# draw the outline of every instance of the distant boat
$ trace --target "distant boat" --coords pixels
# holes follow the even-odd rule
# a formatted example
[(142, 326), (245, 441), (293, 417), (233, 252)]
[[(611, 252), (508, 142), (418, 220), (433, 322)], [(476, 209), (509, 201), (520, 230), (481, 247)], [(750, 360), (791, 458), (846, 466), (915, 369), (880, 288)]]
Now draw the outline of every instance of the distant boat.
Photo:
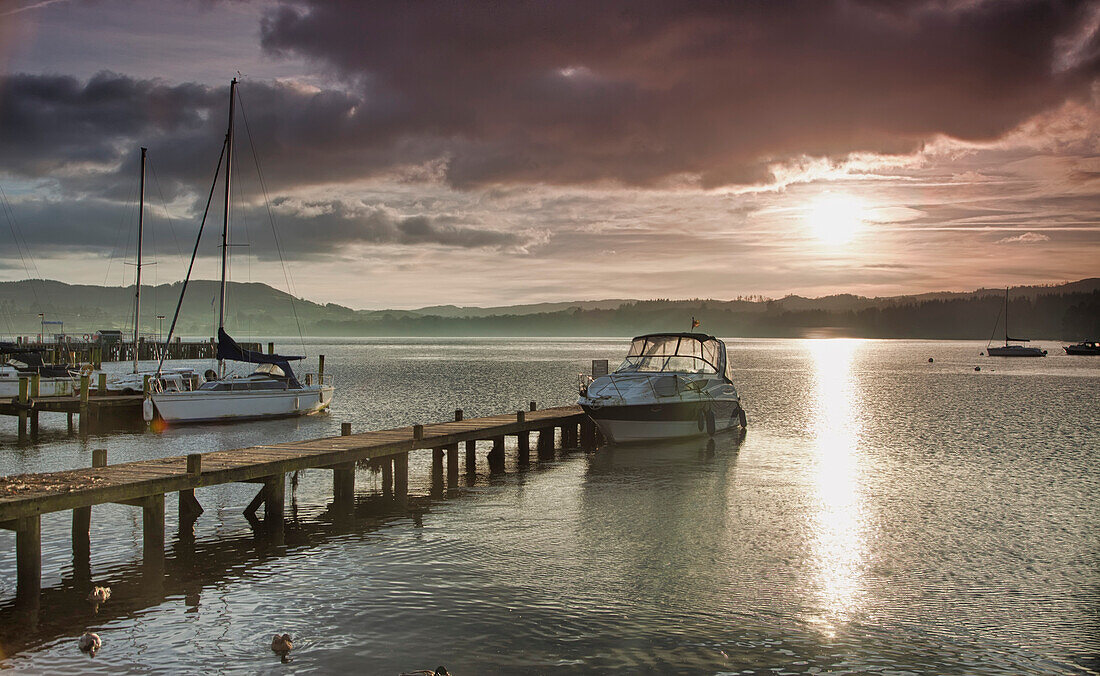
[(1030, 342), (1029, 339), (1011, 338), (1008, 331), (1008, 295), (1009, 291), (1006, 286), (1004, 311), (1005, 323), (1004, 346), (990, 347), (988, 343), (986, 351), (989, 356), (1008, 357), (1045, 357), (1048, 352), (1039, 348), (1020, 345), (1014, 345), (1009, 343)]
[[(207, 381), (192, 389), (161, 389), (159, 380), (152, 383), (153, 391), (144, 401), (143, 416), (149, 423), (158, 418), (170, 423), (186, 423), (216, 421), (232, 421), (306, 415), (326, 409), (331, 403), (335, 388), (320, 378), (307, 377), (305, 385), (299, 381), (289, 363), (304, 357), (269, 354), (243, 349), (224, 329), (227, 258), (230, 244), (229, 239), (234, 103), (237, 81), (233, 79), (230, 89), (229, 124), (223, 149), (225, 161), (225, 188), (217, 353), (219, 372), (207, 371)], [(225, 364), (226, 360), (258, 365), (249, 375), (226, 375)], [(186, 284), (185, 280), (176, 313), (169, 331), (170, 337), (178, 317)]]
[(1100, 341), (1085, 341), (1072, 345), (1063, 347), (1067, 355), (1100, 355)]

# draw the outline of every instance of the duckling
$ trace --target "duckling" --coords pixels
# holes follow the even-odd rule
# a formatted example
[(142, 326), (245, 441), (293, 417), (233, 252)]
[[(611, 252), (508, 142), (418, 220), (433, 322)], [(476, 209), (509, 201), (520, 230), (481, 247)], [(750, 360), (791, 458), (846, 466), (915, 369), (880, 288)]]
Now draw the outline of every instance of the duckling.
[(79, 638), (79, 647), (81, 651), (90, 653), (93, 657), (100, 648), (103, 643), (98, 635), (94, 633), (86, 632)]
[(273, 636), (270, 649), (285, 660), (293, 646), (290, 634), (276, 635)]
[(398, 676), (451, 676), (444, 666), (438, 666), (435, 671), (424, 670), (420, 670), (409, 672), (403, 672)]
[(95, 586), (87, 597), (88, 601), (94, 604), (101, 604), (106, 602), (111, 596), (111, 588), (107, 587)]

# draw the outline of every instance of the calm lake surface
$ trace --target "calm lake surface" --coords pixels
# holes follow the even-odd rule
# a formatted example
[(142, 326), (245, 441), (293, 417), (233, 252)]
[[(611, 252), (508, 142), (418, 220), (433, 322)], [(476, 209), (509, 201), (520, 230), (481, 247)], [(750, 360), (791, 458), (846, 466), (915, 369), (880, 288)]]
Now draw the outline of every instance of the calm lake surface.
[[(729, 346), (749, 421), (748, 433), (680, 443), (570, 451), (520, 471), (509, 451), (507, 474), (489, 476), (482, 449), (477, 481), (445, 499), (428, 500), (430, 452), (415, 453), (409, 470), (414, 509), (396, 514), (380, 496), (381, 479), (364, 467), (357, 472), (357, 516), (347, 524), (330, 519), (331, 471), (307, 470), (287, 493), (286, 544), (277, 546), (254, 536), (241, 512), (258, 487), (242, 484), (198, 489), (203, 507), (193, 546), (177, 538), (175, 495), (168, 495), (166, 578), (141, 576), (141, 510), (117, 504), (95, 507), (92, 518), (92, 580), (112, 586), (114, 597), (96, 613), (84, 600), (89, 583), (73, 581), (69, 511), (43, 516), (43, 595), (38, 614), (15, 610), (15, 533), (0, 530), (0, 667), (37, 672), (354, 672), (388, 674), (443, 665), (458, 676), (491, 673), (968, 673), (1100, 673), (1100, 358), (1068, 357), (1052, 342), (1045, 360), (978, 357), (985, 344), (972, 342), (823, 340), (731, 340)], [(64, 416), (44, 416), (39, 443), (18, 445), (13, 418), (0, 419), (0, 475), (88, 466), (93, 448), (107, 448), (110, 463), (338, 434), (341, 421), (362, 430), (449, 419), (457, 407), (471, 417), (574, 402), (577, 376), (594, 357), (620, 361), (628, 340), (350, 339), (306, 342), (311, 358), (322, 352), (339, 390), (331, 413), (304, 419), (80, 437), (67, 436)], [(282, 665), (268, 647), (274, 632), (293, 635), (292, 662)], [(82, 632), (97, 631), (104, 646), (93, 660), (76, 649)]]

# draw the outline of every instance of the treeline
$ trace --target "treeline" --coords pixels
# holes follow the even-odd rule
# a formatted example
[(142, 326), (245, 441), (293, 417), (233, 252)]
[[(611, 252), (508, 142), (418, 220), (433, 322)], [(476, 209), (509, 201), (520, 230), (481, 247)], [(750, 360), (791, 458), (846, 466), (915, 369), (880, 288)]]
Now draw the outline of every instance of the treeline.
[[(782, 302), (642, 301), (625, 304), (616, 309), (580, 309), (525, 315), (499, 315), (487, 317), (445, 317), (379, 313), (371, 317), (344, 321), (321, 321), (314, 325), (314, 333), (321, 335), (368, 336), (630, 336), (648, 332), (689, 330), (692, 316), (701, 321), (700, 331), (727, 337), (782, 337), (837, 336), (875, 338), (980, 339), (1004, 337), (1004, 298), (996, 295), (930, 300), (848, 310), (786, 310)], [(1011, 300), (1008, 311), (1012, 337), (1061, 340), (1078, 340), (1100, 336), (1100, 291), (1042, 294)]]

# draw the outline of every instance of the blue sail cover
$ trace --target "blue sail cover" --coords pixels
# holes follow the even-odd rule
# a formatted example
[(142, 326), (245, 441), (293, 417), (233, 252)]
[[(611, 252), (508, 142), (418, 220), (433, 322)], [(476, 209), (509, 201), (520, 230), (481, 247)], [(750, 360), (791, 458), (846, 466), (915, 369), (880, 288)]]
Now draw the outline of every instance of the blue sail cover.
[(275, 354), (266, 354), (242, 348), (223, 328), (219, 328), (218, 335), (217, 355), (218, 359), (258, 364), (273, 364), (279, 366), (288, 377), (292, 386), (301, 387), (289, 364), (290, 361), (303, 360), (304, 356), (286, 356)]

